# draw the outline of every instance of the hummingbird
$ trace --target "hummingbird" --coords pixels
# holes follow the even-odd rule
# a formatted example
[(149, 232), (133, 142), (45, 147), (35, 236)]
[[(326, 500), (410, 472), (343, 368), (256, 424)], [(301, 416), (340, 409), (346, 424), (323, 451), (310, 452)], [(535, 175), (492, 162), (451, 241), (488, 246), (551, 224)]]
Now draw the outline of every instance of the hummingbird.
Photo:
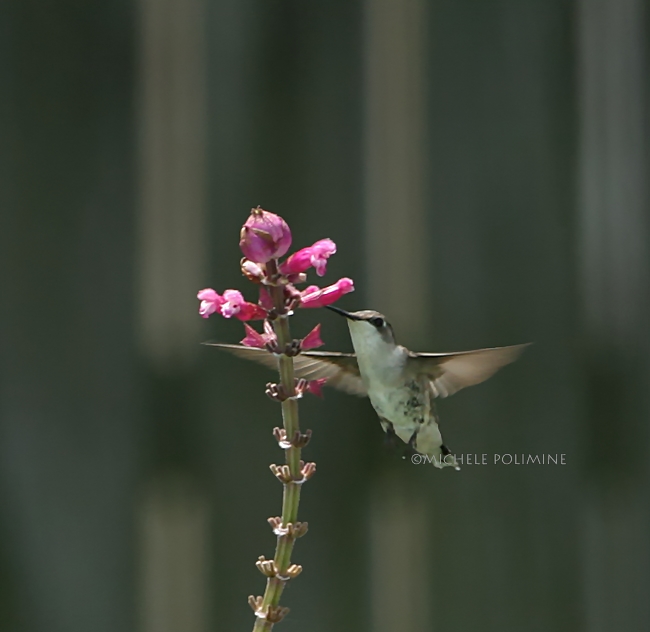
[[(432, 464), (438, 468), (451, 467), (458, 470), (457, 460), (442, 440), (434, 399), (447, 397), (466, 387), (481, 383), (490, 377), (500, 368), (514, 361), (529, 344), (524, 344), (447, 353), (430, 353), (414, 352), (397, 343), (392, 327), (383, 314), (372, 310), (350, 312), (329, 304), (327, 308), (346, 318), (355, 353), (346, 353), (322, 351), (304, 351), (294, 358), (295, 377), (310, 380), (325, 378), (327, 385), (351, 394), (368, 397), (389, 440), (400, 439), (416, 452), (427, 456)], [(207, 343), (248, 359), (276, 368), (276, 359), (264, 349), (227, 344)]]

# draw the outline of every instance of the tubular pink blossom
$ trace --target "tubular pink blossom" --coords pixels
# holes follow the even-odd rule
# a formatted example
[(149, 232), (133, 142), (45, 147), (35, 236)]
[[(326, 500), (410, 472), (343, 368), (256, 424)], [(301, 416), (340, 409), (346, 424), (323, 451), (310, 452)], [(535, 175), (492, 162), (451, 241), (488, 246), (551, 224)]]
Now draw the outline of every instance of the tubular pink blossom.
[(321, 325), (317, 324), (301, 341), (301, 350), (307, 350), (317, 348), (324, 345), (324, 344), (320, 337)]
[(310, 286), (301, 293), (301, 302), (300, 306), (306, 308), (317, 308), (329, 305), (335, 302), (345, 294), (354, 291), (353, 281), (348, 278), (342, 278), (334, 284), (321, 289), (316, 286)]
[(261, 306), (245, 301), (241, 293), (237, 290), (228, 289), (221, 295), (211, 288), (207, 288), (198, 292), (197, 296), (201, 301), (199, 312), (203, 318), (207, 318), (214, 313), (218, 313), (226, 318), (230, 318), (234, 316), (242, 321), (262, 319), (266, 318), (267, 312)]
[(300, 250), (293, 254), (284, 262), (280, 265), (280, 272), (285, 275), (293, 275), (302, 273), (313, 266), (316, 270), (317, 276), (324, 276), (326, 269), (327, 259), (336, 252), (336, 244), (330, 239), (323, 239), (316, 242), (311, 246)]
[(234, 316), (242, 321), (262, 319), (266, 317), (266, 311), (258, 305), (245, 301), (241, 293), (237, 290), (226, 290), (223, 295), (224, 303), (220, 306), (219, 311), (224, 318), (230, 318)]
[(240, 233), (240, 247), (245, 257), (255, 263), (264, 263), (284, 255), (291, 245), (291, 234), (288, 224), (279, 216), (258, 207), (251, 210), (251, 214), (243, 226)]
[(198, 292), (197, 297), (201, 302), (199, 309), (199, 313), (203, 318), (207, 318), (212, 314), (218, 311), (225, 300), (212, 288), (207, 288)]

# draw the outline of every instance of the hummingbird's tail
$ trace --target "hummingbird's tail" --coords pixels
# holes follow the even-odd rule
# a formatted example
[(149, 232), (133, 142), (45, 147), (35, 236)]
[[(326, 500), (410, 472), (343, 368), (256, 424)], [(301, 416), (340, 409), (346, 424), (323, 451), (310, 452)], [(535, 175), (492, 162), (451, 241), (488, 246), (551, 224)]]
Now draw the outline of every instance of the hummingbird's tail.
[(456, 470), (460, 470), (456, 457), (451, 452), (447, 446), (443, 444), (438, 424), (432, 418), (428, 424), (421, 427), (417, 435), (414, 447), (420, 453), (426, 455), (434, 466), (440, 469), (447, 467), (451, 467)]
[(456, 471), (461, 470), (455, 455), (454, 456), (446, 445), (441, 444), (437, 454), (432, 458), (434, 466), (441, 469), (447, 467), (453, 467)]

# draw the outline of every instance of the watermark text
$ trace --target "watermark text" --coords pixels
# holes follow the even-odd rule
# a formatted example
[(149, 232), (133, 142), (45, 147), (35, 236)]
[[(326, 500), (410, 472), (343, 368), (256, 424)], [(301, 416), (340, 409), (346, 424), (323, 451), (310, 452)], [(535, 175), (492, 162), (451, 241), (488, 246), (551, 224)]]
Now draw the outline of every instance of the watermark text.
[(566, 454), (512, 454), (508, 453), (500, 454), (459, 454), (455, 455), (449, 454), (438, 457), (417, 453), (413, 453), (410, 458), (412, 463), (416, 465), (425, 464), (430, 464), (438, 466), (472, 466), (477, 465), (481, 466), (492, 465), (559, 465), (564, 466), (567, 464), (566, 459)]

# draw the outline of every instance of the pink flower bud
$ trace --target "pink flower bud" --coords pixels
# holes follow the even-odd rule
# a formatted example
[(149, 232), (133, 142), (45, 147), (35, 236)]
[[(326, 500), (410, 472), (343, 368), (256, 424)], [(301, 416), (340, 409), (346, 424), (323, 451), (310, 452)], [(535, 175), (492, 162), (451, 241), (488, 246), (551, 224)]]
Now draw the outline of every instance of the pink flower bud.
[(320, 335), (321, 326), (322, 325), (318, 324), (302, 339), (301, 344), (301, 349), (306, 350), (313, 349), (324, 345), (323, 341), (321, 340)]
[(265, 276), (265, 271), (264, 266), (256, 263), (245, 258), (242, 258), (240, 265), (242, 273), (247, 279), (255, 283), (261, 283)]
[(326, 306), (335, 302), (345, 294), (354, 291), (353, 281), (348, 278), (342, 278), (334, 284), (321, 289), (316, 286), (310, 286), (301, 293), (301, 307), (310, 308), (317, 308)]
[(323, 239), (318, 241), (311, 246), (300, 250), (290, 256), (280, 267), (281, 273), (288, 276), (301, 273), (313, 266), (316, 270), (317, 276), (324, 276), (326, 269), (327, 259), (336, 252), (336, 244), (330, 239)]
[(288, 225), (280, 216), (257, 207), (251, 210), (251, 214), (240, 231), (240, 247), (246, 258), (256, 263), (265, 263), (272, 259), (284, 256), (291, 244), (291, 233)]
[(301, 273), (297, 274), (293, 274), (289, 275), (286, 277), (290, 284), (300, 284), (305, 282), (307, 277), (308, 276), (304, 273)]

